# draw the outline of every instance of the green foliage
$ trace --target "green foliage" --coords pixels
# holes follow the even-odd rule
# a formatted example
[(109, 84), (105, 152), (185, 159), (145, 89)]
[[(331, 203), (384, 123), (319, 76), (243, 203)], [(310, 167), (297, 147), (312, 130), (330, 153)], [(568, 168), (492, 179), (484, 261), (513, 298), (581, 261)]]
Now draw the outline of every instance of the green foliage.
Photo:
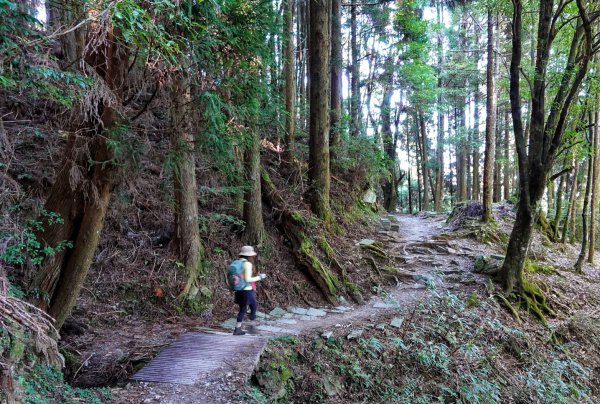
[[(363, 325), (363, 338), (348, 340), (342, 336), (329, 338), (326, 342), (313, 336), (300, 339), (292, 351), (282, 344), (268, 345), (269, 356), (262, 359), (267, 363), (262, 365), (276, 368), (284, 363), (296, 377), (317, 373), (321, 383), (312, 385), (313, 393), (295, 389), (293, 396), (286, 396), (286, 401), (305, 401), (310, 397), (324, 397), (334, 391), (337, 401), (392, 402), (459, 402), (488, 403), (503, 402), (511, 398), (521, 402), (591, 402), (592, 373), (568, 354), (549, 345), (550, 356), (530, 341), (528, 333), (503, 323), (504, 317), (496, 318), (488, 316), (498, 310), (497, 304), (493, 298), (488, 298), (469, 308), (466, 296), (433, 293), (412, 311), (400, 314), (411, 319), (401, 328), (379, 329)], [(270, 397), (269, 392), (262, 387), (263, 393)], [(285, 355), (291, 355), (287, 361)]]
[(28, 260), (34, 265), (40, 265), (46, 257), (52, 256), (63, 251), (67, 248), (72, 248), (72, 242), (69, 240), (60, 241), (55, 246), (47, 245), (43, 245), (38, 239), (38, 234), (44, 231), (44, 221), (49, 225), (62, 224), (63, 220), (58, 213), (43, 210), (40, 214), (40, 219), (31, 219), (26, 222), (20, 234), (4, 235), (7, 239), (12, 240), (4, 251), (0, 255), (0, 261), (10, 264), (23, 264)]
[(21, 388), (24, 396), (22, 402), (28, 404), (49, 404), (58, 402), (65, 403), (71, 403), (84, 402), (92, 404), (98, 404), (110, 401), (111, 397), (110, 389), (87, 389), (73, 388), (64, 382), (62, 374), (55, 369), (46, 365), (38, 363), (26, 373), (18, 377), (17, 381)]

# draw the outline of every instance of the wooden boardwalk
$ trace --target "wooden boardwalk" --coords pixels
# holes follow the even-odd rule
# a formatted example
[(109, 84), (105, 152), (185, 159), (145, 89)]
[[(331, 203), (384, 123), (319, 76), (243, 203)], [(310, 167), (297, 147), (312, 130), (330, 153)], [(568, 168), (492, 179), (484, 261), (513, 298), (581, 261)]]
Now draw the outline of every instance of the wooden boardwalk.
[(232, 373), (247, 373), (248, 378), (257, 364), (267, 342), (266, 338), (258, 336), (234, 336), (230, 334), (218, 333), (190, 332), (181, 336), (158, 355), (142, 369), (132, 376), (133, 380), (139, 381), (193, 385), (204, 375), (208, 374), (212, 375)]

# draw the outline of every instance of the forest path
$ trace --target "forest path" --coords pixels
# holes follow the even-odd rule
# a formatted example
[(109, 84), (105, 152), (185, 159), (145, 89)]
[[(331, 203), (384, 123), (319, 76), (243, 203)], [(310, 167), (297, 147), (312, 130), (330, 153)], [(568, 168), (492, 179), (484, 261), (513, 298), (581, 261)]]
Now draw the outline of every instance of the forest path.
[[(403, 319), (395, 318), (389, 323), (376, 323), (378, 317), (413, 307), (416, 302), (423, 300), (434, 290), (438, 293), (449, 290), (461, 290), (467, 292), (472, 286), (482, 282), (482, 278), (472, 272), (474, 256), (484, 253), (480, 244), (473, 244), (468, 240), (446, 240), (438, 236), (448, 231), (441, 215), (416, 216), (410, 215), (396, 215), (394, 220), (399, 224), (399, 232), (381, 231), (372, 238), (383, 244), (383, 248), (398, 271), (396, 278), (397, 286), (372, 298), (363, 305), (314, 308), (302, 307), (275, 308), (268, 314), (258, 313), (258, 336), (235, 337), (247, 343), (249, 349), (256, 344), (256, 339), (320, 333), (325, 339), (334, 334), (352, 338), (358, 338), (366, 327), (398, 327)], [(207, 345), (202, 348), (185, 347), (189, 352), (188, 356), (203, 357), (202, 352), (191, 351), (195, 349), (206, 349), (206, 356), (218, 361), (210, 373), (199, 374), (196, 382), (192, 385), (144, 382), (130, 386), (129, 390), (137, 390), (136, 400), (146, 403), (195, 403), (200, 402), (223, 403), (235, 402), (239, 394), (237, 386), (244, 384), (254, 371), (252, 365), (232, 360), (225, 355), (221, 356), (209, 355), (214, 346)], [(228, 333), (211, 330), (195, 330), (214, 335), (221, 335), (224, 341), (229, 339), (234, 319), (229, 319), (221, 325)], [(132, 395), (125, 397), (115, 397), (115, 402), (131, 402)], [(170, 372), (177, 372), (178, 362), (172, 360)], [(186, 358), (185, 350), (180, 356)]]

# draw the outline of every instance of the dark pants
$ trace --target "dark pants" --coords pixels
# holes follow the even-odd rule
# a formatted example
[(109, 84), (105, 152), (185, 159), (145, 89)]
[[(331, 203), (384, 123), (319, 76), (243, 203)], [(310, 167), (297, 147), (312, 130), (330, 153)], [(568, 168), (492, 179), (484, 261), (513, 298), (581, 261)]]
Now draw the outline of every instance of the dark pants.
[(237, 318), (237, 322), (240, 323), (243, 321), (248, 306), (250, 306), (251, 311), (250, 316), (250, 320), (255, 320), (256, 316), (257, 304), (255, 292), (254, 290), (244, 290), (240, 291), (236, 291), (235, 294), (234, 302), (239, 305), (239, 310)]

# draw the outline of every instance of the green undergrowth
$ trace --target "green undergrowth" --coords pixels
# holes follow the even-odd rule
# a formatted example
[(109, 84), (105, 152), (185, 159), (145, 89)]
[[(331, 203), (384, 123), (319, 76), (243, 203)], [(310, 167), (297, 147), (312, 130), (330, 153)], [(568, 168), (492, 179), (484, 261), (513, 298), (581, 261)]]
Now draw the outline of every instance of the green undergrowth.
[[(516, 325), (492, 297), (468, 295), (440, 294), (432, 291), (427, 299), (410, 309), (398, 309), (394, 316), (403, 320), (399, 327), (391, 326), (391, 317), (371, 318), (361, 325), (354, 321), (350, 329), (332, 328), (333, 336), (328, 339), (316, 334), (301, 337), (296, 341), (271, 341), (261, 360), (253, 385), (248, 388), (247, 398), (252, 402), (384, 402), (417, 403), (460, 402), (467, 403), (521, 402), (565, 403), (570, 402), (594, 402), (593, 389), (594, 382), (592, 370), (584, 365), (582, 354), (587, 349), (598, 350), (597, 345), (583, 347), (573, 340), (559, 346), (551, 343), (550, 330), (535, 325), (535, 331)], [(363, 331), (360, 337), (348, 340), (347, 336), (358, 327)], [(538, 333), (548, 333), (544, 339)]]
[(37, 364), (28, 371), (17, 378), (17, 382), (21, 391), (23, 396), (21, 402), (25, 404), (76, 403), (81, 403), (98, 404), (110, 401), (111, 397), (110, 389), (106, 388), (92, 389), (87, 389), (73, 388), (64, 382), (62, 374), (53, 368), (43, 364)]
[[(64, 381), (62, 373), (55, 367), (48, 364), (41, 356), (34, 353), (37, 342), (33, 340), (29, 332), (23, 331), (17, 325), (4, 328), (0, 326), (0, 362), (4, 363), (9, 369), (8, 373), (4, 373), (3, 376), (12, 379), (12, 388), (10, 392), (0, 390), (0, 402), (17, 402), (27, 404), (74, 403), (100, 403), (107, 402), (111, 399), (110, 389), (85, 389), (73, 388)], [(66, 356), (65, 360), (67, 364), (72, 358)]]

